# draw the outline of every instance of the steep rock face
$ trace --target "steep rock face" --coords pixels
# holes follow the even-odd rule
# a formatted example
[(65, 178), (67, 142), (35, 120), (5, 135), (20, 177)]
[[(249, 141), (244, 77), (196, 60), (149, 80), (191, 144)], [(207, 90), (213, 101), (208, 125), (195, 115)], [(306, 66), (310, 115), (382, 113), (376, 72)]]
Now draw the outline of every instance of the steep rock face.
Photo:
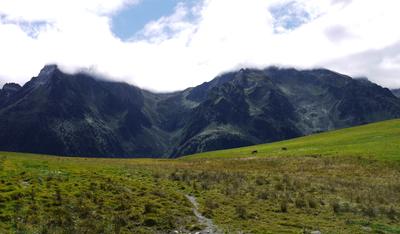
[(391, 91), (365, 80), (359, 80), (324, 69), (307, 70), (283, 69), (272, 67), (262, 70), (248, 69), (227, 73), (196, 87), (177, 92), (160, 94), (146, 91), (124, 83), (104, 81), (82, 73), (71, 75), (63, 73), (53, 64), (42, 69), (39, 75), (21, 87), (15, 84), (8, 84), (0, 92), (0, 150), (80, 156), (119, 157), (175, 157), (198, 152), (243, 146), (286, 139), (318, 132), (400, 117), (400, 101)]
[[(177, 156), (191, 153), (249, 145), (269, 141), (273, 141), (291, 138), (302, 135), (294, 125), (296, 118), (293, 106), (275, 86), (264, 76), (258, 76), (253, 72), (243, 70), (236, 74), (230, 74), (222, 76), (211, 82), (205, 84), (190, 91), (187, 97), (201, 102), (194, 109), (185, 121), (184, 134), (178, 146), (173, 154)], [(202, 97), (192, 94), (205, 93)], [(199, 89), (203, 89), (200, 93)]]
[(233, 145), (240, 146), (287, 139), (299, 136), (399, 117), (400, 113), (400, 102), (390, 91), (366, 80), (356, 80), (344, 75), (324, 69), (305, 70), (301, 71), (294, 69), (280, 69), (273, 66), (264, 70), (244, 69), (237, 72), (228, 73), (188, 91), (186, 99), (199, 103), (185, 123), (184, 134), (172, 155), (181, 155), (204, 151), (229, 148)]
[(340, 102), (336, 104), (333, 115), (338, 118), (334, 120), (335, 124), (335, 128), (356, 125), (378, 121), (384, 119), (389, 119), (393, 116), (398, 116), (399, 101), (388, 89), (383, 89), (377, 85), (369, 82), (364, 81), (364, 83), (355, 80), (351, 80), (348, 85), (344, 86), (340, 98)]
[(398, 117), (399, 115), (399, 100), (387, 89), (383, 88), (364, 79), (359, 80), (324, 69), (306, 70), (300, 71), (293, 69), (287, 69), (269, 68), (264, 71), (285, 94), (296, 109), (297, 116), (299, 117), (298, 128), (305, 134), (352, 126)]
[(126, 84), (100, 81), (84, 74), (70, 75), (65, 74), (53, 66), (47, 66), (35, 77), (14, 94), (8, 104), (0, 110), (0, 146), (1, 150), (68, 155), (95, 156), (132, 156), (136, 155), (147, 156), (161, 154), (165, 149), (154, 144), (151, 128), (152, 124), (143, 112), (144, 99), (141, 90)]

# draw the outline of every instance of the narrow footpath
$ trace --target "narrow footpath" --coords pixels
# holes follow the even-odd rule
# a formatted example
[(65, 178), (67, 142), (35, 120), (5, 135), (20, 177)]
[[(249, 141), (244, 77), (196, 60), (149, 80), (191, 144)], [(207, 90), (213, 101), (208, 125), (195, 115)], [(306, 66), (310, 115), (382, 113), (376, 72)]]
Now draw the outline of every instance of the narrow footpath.
[(214, 225), (212, 220), (205, 217), (200, 213), (198, 209), (199, 208), (198, 201), (197, 203), (195, 196), (185, 195), (188, 200), (190, 201), (193, 206), (193, 212), (196, 217), (197, 217), (199, 224), (203, 225), (205, 227), (203, 230), (195, 232), (195, 234), (220, 234), (217, 227)]

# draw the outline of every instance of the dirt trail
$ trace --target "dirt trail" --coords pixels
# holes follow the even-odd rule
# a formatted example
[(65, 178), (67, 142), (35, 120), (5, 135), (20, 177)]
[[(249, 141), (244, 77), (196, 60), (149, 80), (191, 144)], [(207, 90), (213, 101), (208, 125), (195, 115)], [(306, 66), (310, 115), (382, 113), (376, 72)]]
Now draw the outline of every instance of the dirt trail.
[(192, 203), (193, 207), (193, 212), (194, 214), (197, 218), (199, 223), (205, 227), (203, 230), (195, 232), (197, 234), (219, 234), (222, 232), (219, 232), (217, 227), (214, 225), (212, 220), (205, 217), (199, 212), (198, 207), (199, 206), (194, 196), (186, 195), (185, 195), (188, 200)]

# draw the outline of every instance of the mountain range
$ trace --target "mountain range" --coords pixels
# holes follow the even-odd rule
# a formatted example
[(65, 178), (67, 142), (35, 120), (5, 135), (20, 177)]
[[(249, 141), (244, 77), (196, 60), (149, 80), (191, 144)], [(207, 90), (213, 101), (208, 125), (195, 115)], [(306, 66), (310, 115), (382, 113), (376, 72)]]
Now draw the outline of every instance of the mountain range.
[(223, 74), (208, 82), (182, 91), (167, 93), (154, 93), (125, 83), (102, 80), (87, 73), (66, 74), (55, 65), (46, 65), (38, 75), (22, 86), (14, 83), (5, 84), (0, 91), (0, 150), (72, 156), (105, 157), (174, 157), (206, 151), (237, 147), (276, 141), (347, 127), (400, 117), (400, 99), (394, 95), (399, 91), (391, 91), (365, 79), (357, 79), (325, 69), (299, 70), (292, 68), (269, 67), (265, 69), (243, 69)]

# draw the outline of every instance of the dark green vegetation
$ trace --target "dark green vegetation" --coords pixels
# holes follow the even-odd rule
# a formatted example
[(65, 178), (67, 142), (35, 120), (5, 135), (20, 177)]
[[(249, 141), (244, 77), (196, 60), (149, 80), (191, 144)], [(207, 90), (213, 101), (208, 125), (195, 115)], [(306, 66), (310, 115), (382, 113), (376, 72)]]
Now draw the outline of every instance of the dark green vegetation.
[(215, 152), (204, 155), (197, 155), (175, 160), (147, 159), (101, 159), (67, 158), (0, 152), (0, 233), (166, 233), (176, 230), (187, 232), (202, 229), (191, 210), (192, 206), (184, 196), (189, 194), (197, 198), (203, 215), (212, 219), (219, 229), (229, 233), (243, 231), (247, 233), (307, 233), (318, 230), (324, 233), (400, 233), (400, 149), (397, 143), (400, 136), (400, 119), (266, 145)]
[(65, 74), (54, 65), (45, 67), (39, 75), (21, 87), (14, 84), (7, 84), (0, 92), (0, 151), (17, 151), (60, 155), (110, 157), (157, 157), (178, 156), (213, 150), (258, 144), (292, 138), (309, 134), (400, 117), (400, 100), (388, 90), (363, 79), (355, 79), (324, 69), (304, 70), (269, 68), (263, 70), (247, 69), (224, 74), (207, 83), (183, 91), (165, 94), (152, 93), (123, 83), (103, 81), (82, 73), (73, 75)]

